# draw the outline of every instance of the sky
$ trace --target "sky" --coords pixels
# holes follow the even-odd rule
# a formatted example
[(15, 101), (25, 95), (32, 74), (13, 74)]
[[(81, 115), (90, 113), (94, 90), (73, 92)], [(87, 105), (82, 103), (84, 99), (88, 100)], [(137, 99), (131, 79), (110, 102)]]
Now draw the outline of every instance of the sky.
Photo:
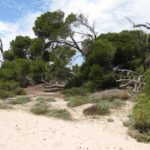
[(18, 35), (27, 35), (33, 38), (35, 37), (34, 32), (33, 34), (32, 28), (34, 24), (35, 19), (43, 13), (49, 11), (54, 11), (60, 9), (67, 14), (73, 12), (78, 14), (83, 13), (88, 19), (90, 23), (95, 22), (96, 26), (96, 30), (100, 33), (115, 32), (119, 32), (123, 30), (128, 30), (133, 29), (131, 24), (129, 22), (125, 17), (129, 17), (133, 21), (136, 23), (141, 23), (150, 22), (150, 0), (0, 0), (0, 38), (2, 39), (5, 50), (9, 49), (9, 43)]

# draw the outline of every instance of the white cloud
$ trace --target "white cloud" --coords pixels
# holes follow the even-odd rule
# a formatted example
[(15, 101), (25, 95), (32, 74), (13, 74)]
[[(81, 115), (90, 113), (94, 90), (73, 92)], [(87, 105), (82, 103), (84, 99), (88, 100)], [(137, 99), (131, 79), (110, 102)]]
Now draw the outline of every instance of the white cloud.
[(77, 13), (83, 13), (88, 17), (90, 22), (96, 21), (96, 27), (99, 32), (99, 33), (110, 32), (117, 32), (122, 30), (131, 29), (132, 29), (132, 25), (125, 19), (125, 16), (130, 17), (134, 22), (139, 23), (143, 23), (147, 21), (150, 21), (150, 11), (149, 7), (150, 5), (150, 1), (148, 0), (39, 0), (41, 1), (37, 1), (39, 7), (39, 3), (41, 3), (41, 12), (30, 12), (30, 11), (26, 14), (19, 20), (15, 23), (5, 22), (0, 21), (0, 36), (3, 40), (5, 50), (9, 48), (9, 42), (13, 39), (14, 39), (16, 35), (27, 35), (33, 37), (34, 37), (34, 34), (32, 30), (33, 25), (36, 17), (41, 14), (43, 10), (48, 12), (48, 10), (53, 11), (59, 9), (63, 10), (66, 14), (68, 14), (72, 12)]
[(37, 16), (38, 16), (42, 13), (39, 12), (35, 13), (30, 13), (25, 15), (27, 16), (25, 16), (16, 22), (15, 23), (5, 22), (0, 21), (0, 36), (3, 42), (4, 48), (6, 51), (9, 47), (9, 44), (12, 39), (16, 39), (14, 38), (18, 35), (20, 35), (34, 37), (35, 37), (34, 32), (33, 34), (32, 28), (34, 24), (34, 22)]

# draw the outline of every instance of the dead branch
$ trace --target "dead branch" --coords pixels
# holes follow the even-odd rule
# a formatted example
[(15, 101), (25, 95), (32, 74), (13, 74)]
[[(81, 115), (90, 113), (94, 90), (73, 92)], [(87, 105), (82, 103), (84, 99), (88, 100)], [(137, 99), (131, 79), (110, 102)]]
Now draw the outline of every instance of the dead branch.
[(116, 80), (116, 82), (117, 82), (121, 85), (118, 87), (122, 88), (126, 88), (127, 89), (129, 87), (133, 87), (133, 88), (132, 92), (137, 93), (138, 93), (144, 84), (144, 77), (143, 73), (142, 75), (137, 73), (137, 72), (131, 70), (121, 69), (115, 69), (115, 70), (118, 74), (119, 79)]

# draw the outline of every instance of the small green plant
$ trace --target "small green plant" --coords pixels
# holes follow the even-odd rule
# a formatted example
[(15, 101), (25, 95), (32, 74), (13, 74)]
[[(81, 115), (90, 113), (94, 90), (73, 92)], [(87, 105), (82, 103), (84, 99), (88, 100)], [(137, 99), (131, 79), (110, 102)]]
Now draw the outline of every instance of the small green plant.
[(88, 97), (86, 96), (71, 96), (73, 97), (69, 97), (65, 100), (69, 101), (67, 105), (69, 107), (74, 107), (81, 106), (82, 105), (90, 102)]
[(45, 103), (39, 103), (41, 102), (37, 103), (32, 107), (30, 111), (35, 114), (38, 115), (44, 115), (48, 113), (49, 112), (48, 105)]
[(23, 104), (27, 103), (31, 101), (30, 97), (26, 96), (20, 96), (14, 99), (10, 99), (9, 101), (9, 104), (13, 104), (14, 105), (19, 104)]
[(49, 110), (49, 113), (48, 111), (47, 116), (59, 118), (65, 120), (71, 120), (72, 119), (71, 115), (69, 111), (65, 109), (51, 109), (53, 110)]
[(114, 99), (114, 100), (110, 102), (110, 108), (115, 109), (119, 107), (120, 107), (125, 104), (125, 102), (119, 99)]
[(2, 99), (6, 99), (6, 98), (15, 96), (15, 95), (12, 91), (0, 90), (0, 98)]
[(104, 103), (97, 103), (99, 104), (94, 104), (94, 105), (88, 108), (84, 109), (83, 113), (85, 114), (83, 115), (105, 115), (110, 113), (109, 106)]
[(131, 129), (128, 130), (128, 134), (133, 138), (135, 138), (138, 142), (142, 142), (149, 143), (150, 141), (150, 132), (146, 133), (145, 131), (145, 133), (141, 133), (137, 130), (131, 128)]
[(4, 103), (0, 103), (0, 109), (11, 109), (12, 107)]
[(110, 118), (108, 118), (107, 121), (110, 122), (114, 122), (114, 119)]
[(62, 90), (64, 91), (62, 93), (66, 96), (85, 96), (89, 93), (88, 92), (85, 88), (81, 87), (76, 88), (78, 87), (74, 87), (74, 88)]
[(56, 100), (54, 98), (50, 97), (38, 97), (37, 100), (39, 102), (55, 102)]
[(132, 118), (133, 116), (134, 125), (135, 129), (137, 129), (141, 132), (146, 132), (150, 131), (150, 100), (147, 96), (146, 98), (146, 95), (141, 95), (143, 96), (139, 96), (138, 99), (138, 100), (135, 106), (134, 105), (133, 113)]

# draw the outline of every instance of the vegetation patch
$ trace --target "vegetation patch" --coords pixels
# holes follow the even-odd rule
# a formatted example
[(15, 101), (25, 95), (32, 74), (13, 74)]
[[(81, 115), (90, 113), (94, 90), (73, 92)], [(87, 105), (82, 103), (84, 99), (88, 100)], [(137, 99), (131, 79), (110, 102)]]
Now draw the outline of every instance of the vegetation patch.
[(21, 96), (19, 97), (18, 97), (14, 99), (10, 99), (8, 103), (11, 104), (15, 105), (18, 104), (23, 104), (27, 103), (31, 101), (31, 98), (27, 96)]
[(72, 120), (72, 119), (71, 115), (69, 111), (65, 109), (51, 109), (53, 110), (49, 110), (49, 113), (48, 111), (47, 116), (59, 118), (65, 120)]
[(25, 91), (23, 89), (19, 87), (18, 83), (12, 80), (8, 81), (5, 81), (7, 82), (1, 81), (0, 82), (0, 98), (5, 99), (9, 97), (12, 97), (18, 95), (25, 95)]
[(69, 101), (67, 105), (69, 107), (74, 107), (81, 106), (81, 105), (89, 103), (90, 101), (88, 97), (89, 96), (74, 96), (66, 98), (67, 101)]
[(7, 104), (4, 103), (0, 103), (0, 109), (11, 109), (12, 107)]
[(84, 109), (83, 113), (85, 114), (83, 115), (105, 115), (110, 113), (109, 106), (103, 103), (99, 103), (97, 104), (96, 104), (88, 108)]
[(86, 88), (80, 87), (73, 87), (75, 88), (65, 89), (61, 92), (66, 96), (86, 96), (88, 94), (88, 90), (87, 92)]
[(32, 107), (30, 111), (35, 114), (38, 115), (44, 115), (48, 113), (49, 112), (48, 105), (45, 103), (39, 103), (41, 102), (37, 103)]
[(139, 131), (132, 128), (128, 130), (128, 134), (133, 138), (135, 138), (138, 142), (142, 142), (149, 143), (150, 141), (150, 132), (148, 132), (140, 133)]
[(108, 118), (107, 121), (110, 122), (114, 122), (114, 119), (110, 118)]
[(36, 100), (36, 101), (41, 102), (55, 102), (56, 101), (55, 98), (49, 97), (38, 97)]

